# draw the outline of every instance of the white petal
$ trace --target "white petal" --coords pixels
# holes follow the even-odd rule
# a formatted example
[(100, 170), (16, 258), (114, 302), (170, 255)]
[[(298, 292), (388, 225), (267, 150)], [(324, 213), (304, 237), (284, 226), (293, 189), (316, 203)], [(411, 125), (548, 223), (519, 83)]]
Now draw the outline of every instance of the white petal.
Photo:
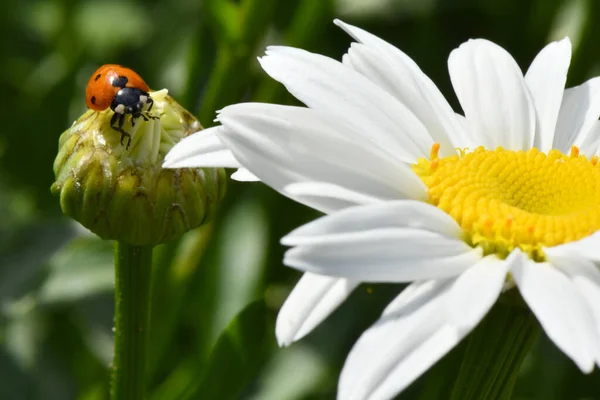
[(556, 124), (561, 104), (566, 79), (571, 57), (571, 41), (566, 38), (561, 41), (550, 43), (534, 59), (525, 76), (525, 80), (530, 91), (537, 115), (536, 134), (536, 147), (545, 152), (549, 151), (552, 147)]
[(552, 264), (561, 269), (572, 281), (587, 304), (594, 317), (596, 325), (596, 342), (597, 346), (596, 357), (596, 363), (600, 366), (600, 270), (598, 266), (589, 260), (573, 258), (571, 259), (564, 259), (561, 258), (552, 260)]
[(457, 238), (461, 236), (462, 232), (460, 227), (453, 218), (438, 208), (418, 201), (404, 200), (406, 201), (393, 201), (349, 208), (315, 220), (298, 228), (287, 235), (281, 240), (282, 244), (292, 246), (300, 244), (319, 244), (324, 237), (333, 235), (364, 232), (377, 229), (394, 228), (408, 228), (426, 230)]
[(269, 47), (265, 56), (259, 60), (264, 70), (276, 80), (284, 84), (290, 93), (313, 109), (324, 111), (354, 127), (356, 131), (361, 132), (375, 145), (390, 155), (409, 163), (415, 163), (419, 157), (427, 157), (434, 142), (421, 122), (401, 103), (388, 93), (371, 82), (367, 78), (345, 65), (330, 58), (298, 49), (285, 47)]
[(585, 136), (580, 146), (580, 153), (585, 155), (589, 158), (600, 155), (600, 121), (596, 120), (593, 124), (591, 128)]
[(288, 297), (279, 312), (276, 324), (276, 336), (280, 346), (287, 346), (293, 342), (300, 339), (309, 333), (335, 310), (349, 295), (359, 283), (344, 279), (328, 277), (309, 273), (305, 273)]
[(600, 78), (597, 77), (589, 80), (581, 85), (572, 88), (566, 89), (564, 93), (557, 124), (553, 147), (564, 153), (568, 153), (573, 145), (579, 146), (585, 142), (587, 136), (600, 114)]
[[(405, 355), (402, 360), (392, 367), (386, 365), (388, 369), (393, 369), (389, 372), (385, 371), (382, 373), (387, 373), (384, 382), (383, 380), (368, 398), (375, 399), (385, 399), (392, 398), (407, 387), (430, 368), (459, 343), (465, 335), (450, 325), (443, 325), (432, 333), (422, 338), (422, 342), (414, 346), (409, 354)], [(429, 317), (435, 318), (435, 314)]]
[(354, 26), (346, 24), (339, 20), (333, 21), (363, 45), (353, 44), (348, 54), (343, 61), (394, 96), (410, 109), (425, 126), (435, 141), (441, 144), (441, 156), (453, 154), (455, 147), (473, 147), (477, 144), (468, 139), (465, 131), (455, 118), (453, 110), (434, 83), (424, 74), (413, 60), (397, 48), (374, 35)]
[[(378, 232), (366, 233), (356, 237), (341, 237), (334, 243), (332, 237), (327, 244), (296, 247), (286, 252), (283, 261), (285, 265), (304, 271), (368, 282), (408, 282), (416, 280), (444, 278), (459, 274), (477, 262), (481, 257), (481, 252), (477, 249), (465, 248), (464, 243), (456, 240), (449, 240), (435, 234), (427, 234), (407, 229), (402, 232), (392, 232), (388, 235)], [(432, 248), (437, 248), (432, 252), (427, 251)]]
[(342, 64), (346, 65), (350, 67), (352, 67), (350, 58), (349, 58), (348, 54), (344, 54), (342, 57)]
[[(348, 356), (341, 374), (338, 392), (338, 399), (392, 399), (453, 348), (480, 321), (475, 321), (474, 325), (460, 329), (444, 319), (446, 304), (452, 296), (450, 293), (453, 280), (414, 283), (407, 288), (388, 306), (380, 319), (360, 337)], [(489, 302), (480, 302), (474, 297), (472, 306), (473, 314), (484, 315), (490, 306)]]
[(499, 146), (512, 150), (530, 149), (534, 143), (535, 125), (535, 110), (521, 71), (509, 53), (494, 43), (481, 39), (467, 41), (451, 53), (448, 62), (450, 75), (453, 86), (473, 133), (486, 148), (493, 149)]
[(395, 318), (398, 313), (405, 309), (413, 309), (415, 310), (429, 303), (432, 297), (444, 292), (444, 293), (448, 291), (454, 281), (453, 279), (447, 279), (443, 280), (430, 280), (418, 282), (415, 282), (409, 285), (397, 296), (388, 304), (382, 313), (381, 318), (388, 317)]
[(237, 181), (244, 182), (253, 182), (260, 181), (260, 179), (246, 169), (244, 168), (239, 168), (238, 170), (231, 175), (231, 178)]
[[(380, 199), (414, 198), (423, 199), (427, 197), (424, 185), (407, 164), (389, 156), (363, 139), (343, 122), (331, 116), (306, 108), (250, 103), (227, 107), (220, 113), (219, 120), (224, 126), (219, 132), (221, 141), (230, 149), (242, 165), (268, 185), (281, 192), (291, 183), (314, 181), (334, 184), (349, 190)], [(322, 203), (311, 198), (307, 205), (327, 212), (347, 206), (346, 201), (337, 201), (325, 195)]]
[(446, 304), (449, 323), (462, 329), (475, 326), (489, 310), (493, 305), (502, 291), (506, 279), (506, 275), (510, 264), (510, 260), (501, 260), (494, 256), (487, 256), (473, 266), (469, 268), (458, 277), (453, 284), (450, 290)]
[(371, 204), (379, 203), (381, 200), (375, 197), (347, 189), (338, 185), (322, 182), (301, 182), (288, 185), (283, 189), (283, 193), (305, 204), (309, 205), (314, 201), (321, 202), (326, 198), (334, 199), (337, 203), (342, 202), (346, 202), (348, 206)]
[[(393, 398), (395, 394), (407, 386), (425, 371), (410, 368), (405, 375), (393, 374), (399, 369), (407, 369), (404, 360), (416, 350), (427, 350), (438, 359), (450, 348), (458, 342), (458, 335), (451, 340), (448, 346), (423, 346), (423, 344), (443, 326), (443, 321), (439, 316), (444, 296), (448, 291), (449, 281), (428, 281), (421, 283), (414, 283), (407, 288), (388, 306), (382, 318), (366, 331), (362, 335), (352, 349), (347, 358), (340, 377), (338, 392), (338, 399), (350, 400), (383, 398)], [(378, 390), (379, 396), (373, 395)]]
[(600, 252), (597, 250), (600, 249), (600, 231), (577, 241), (569, 242), (565, 244), (552, 247), (544, 248), (544, 252), (547, 256), (552, 261), (556, 258), (572, 259), (573, 258), (584, 258), (596, 262), (600, 262)]
[(223, 144), (217, 136), (222, 127), (212, 127), (195, 133), (189, 136), (184, 138), (171, 149), (165, 157), (163, 168), (209, 167), (239, 168), (240, 165), (229, 150)]
[(399, 201), (370, 205), (353, 207), (319, 219), (298, 229), (282, 239), (283, 244), (298, 246), (286, 252), (284, 259), (284, 264), (303, 270), (331, 276), (338, 276), (356, 280), (372, 282), (403, 282), (423, 279), (442, 278), (457, 275), (476, 263), (481, 257), (481, 249), (473, 249), (460, 239), (460, 229), (451, 218), (433, 206), (412, 201)]
[(536, 263), (519, 252), (519, 259), (512, 266), (512, 274), (522, 296), (537, 318), (549, 338), (568, 356), (572, 359), (583, 372), (587, 373), (591, 372), (594, 366), (598, 343), (594, 318), (585, 302), (569, 278), (549, 263)]

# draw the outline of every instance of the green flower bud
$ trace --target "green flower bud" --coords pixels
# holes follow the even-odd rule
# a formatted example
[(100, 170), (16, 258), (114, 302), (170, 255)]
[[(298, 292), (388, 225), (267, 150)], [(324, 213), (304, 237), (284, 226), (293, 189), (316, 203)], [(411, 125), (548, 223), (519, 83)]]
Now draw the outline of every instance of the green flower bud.
[(155, 245), (175, 238), (207, 221), (214, 213), (225, 192), (226, 175), (223, 169), (191, 168), (171, 170), (161, 168), (164, 156), (179, 140), (203, 128), (195, 117), (173, 100), (165, 90), (150, 92), (154, 105), (150, 114), (160, 118), (136, 119), (133, 127), (129, 116), (125, 121), (124, 130), (131, 135), (131, 143), (127, 149), (127, 140), (121, 145), (121, 134), (109, 126), (113, 113), (110, 109), (100, 112), (89, 110), (61, 135), (59, 142), (59, 151), (54, 164), (55, 181), (51, 188), (53, 193), (59, 195), (62, 211), (102, 238), (116, 240), (135, 245)]

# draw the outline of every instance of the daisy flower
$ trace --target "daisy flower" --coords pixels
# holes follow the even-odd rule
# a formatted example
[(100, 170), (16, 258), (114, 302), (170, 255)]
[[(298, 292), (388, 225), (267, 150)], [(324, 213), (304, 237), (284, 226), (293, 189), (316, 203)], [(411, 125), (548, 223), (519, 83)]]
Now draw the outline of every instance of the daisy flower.
[(336, 21), (355, 40), (342, 62), (290, 47), (270, 47), (259, 61), (266, 72), (309, 108), (264, 104), (239, 104), (224, 108), (217, 117), (221, 125), (183, 139), (165, 158), (165, 167), (219, 166), (226, 157), (230, 166), (247, 168), (239, 173), (246, 180), (260, 180), (293, 199), (329, 214), (297, 229), (281, 240), (290, 247), (283, 263), (306, 272), (280, 313), (277, 329), (280, 342), (286, 344), (308, 332), (347, 296), (358, 282), (408, 282), (412, 283), (386, 307), (380, 319), (360, 337), (348, 356), (340, 377), (338, 395), (340, 399), (389, 398), (399, 393), (449, 351), (479, 323), (504, 290), (518, 290), (550, 339), (587, 374), (600, 362), (600, 170), (598, 155), (600, 143), (600, 81), (597, 77), (569, 90), (564, 88), (572, 48), (568, 39), (549, 44), (536, 56), (525, 75), (507, 51), (485, 39), (470, 40), (451, 52), (448, 62), (450, 78), (464, 114), (456, 114), (435, 85), (405, 53), (364, 30)]

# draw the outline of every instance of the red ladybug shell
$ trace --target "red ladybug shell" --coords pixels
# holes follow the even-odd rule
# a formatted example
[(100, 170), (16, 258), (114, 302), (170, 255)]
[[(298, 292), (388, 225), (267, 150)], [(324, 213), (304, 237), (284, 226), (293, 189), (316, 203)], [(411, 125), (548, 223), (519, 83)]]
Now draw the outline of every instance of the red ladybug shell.
[[(140, 89), (145, 92), (151, 91), (145, 82), (137, 73), (130, 69), (116, 64), (106, 64), (97, 69), (91, 77), (86, 87), (86, 104), (88, 108), (97, 111), (101, 111), (110, 107), (113, 99), (119, 90), (124, 87)], [(126, 85), (113, 85), (114, 80), (120, 78)]]

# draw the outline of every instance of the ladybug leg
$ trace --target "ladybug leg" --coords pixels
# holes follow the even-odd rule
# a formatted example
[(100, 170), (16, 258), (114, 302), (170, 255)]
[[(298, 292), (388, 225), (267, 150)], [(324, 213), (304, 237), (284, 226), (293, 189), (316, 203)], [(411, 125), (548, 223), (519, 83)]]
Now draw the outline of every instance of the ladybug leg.
[[(154, 103), (153, 99), (149, 96), (148, 97), (147, 104), (149, 104), (148, 110), (145, 113), (147, 116), (148, 117), (152, 119), (158, 119), (161, 117), (152, 115), (151, 116), (150, 111), (151, 111), (154, 104)], [(146, 120), (147, 122), (147, 119)]]
[(122, 129), (124, 123), (125, 115), (118, 113), (114, 113), (112, 117), (111, 116), (110, 126), (115, 130), (121, 134), (121, 138), (120, 142), (122, 146), (124, 140), (127, 136), (128, 141), (126, 146), (126, 150), (128, 150), (131, 143), (131, 135)]
[(136, 113), (131, 114), (131, 123), (132, 127), (135, 126), (135, 120), (138, 118), (142, 117), (145, 120), (143, 121), (148, 121), (147, 117), (141, 113), (140, 112), (136, 112)]

